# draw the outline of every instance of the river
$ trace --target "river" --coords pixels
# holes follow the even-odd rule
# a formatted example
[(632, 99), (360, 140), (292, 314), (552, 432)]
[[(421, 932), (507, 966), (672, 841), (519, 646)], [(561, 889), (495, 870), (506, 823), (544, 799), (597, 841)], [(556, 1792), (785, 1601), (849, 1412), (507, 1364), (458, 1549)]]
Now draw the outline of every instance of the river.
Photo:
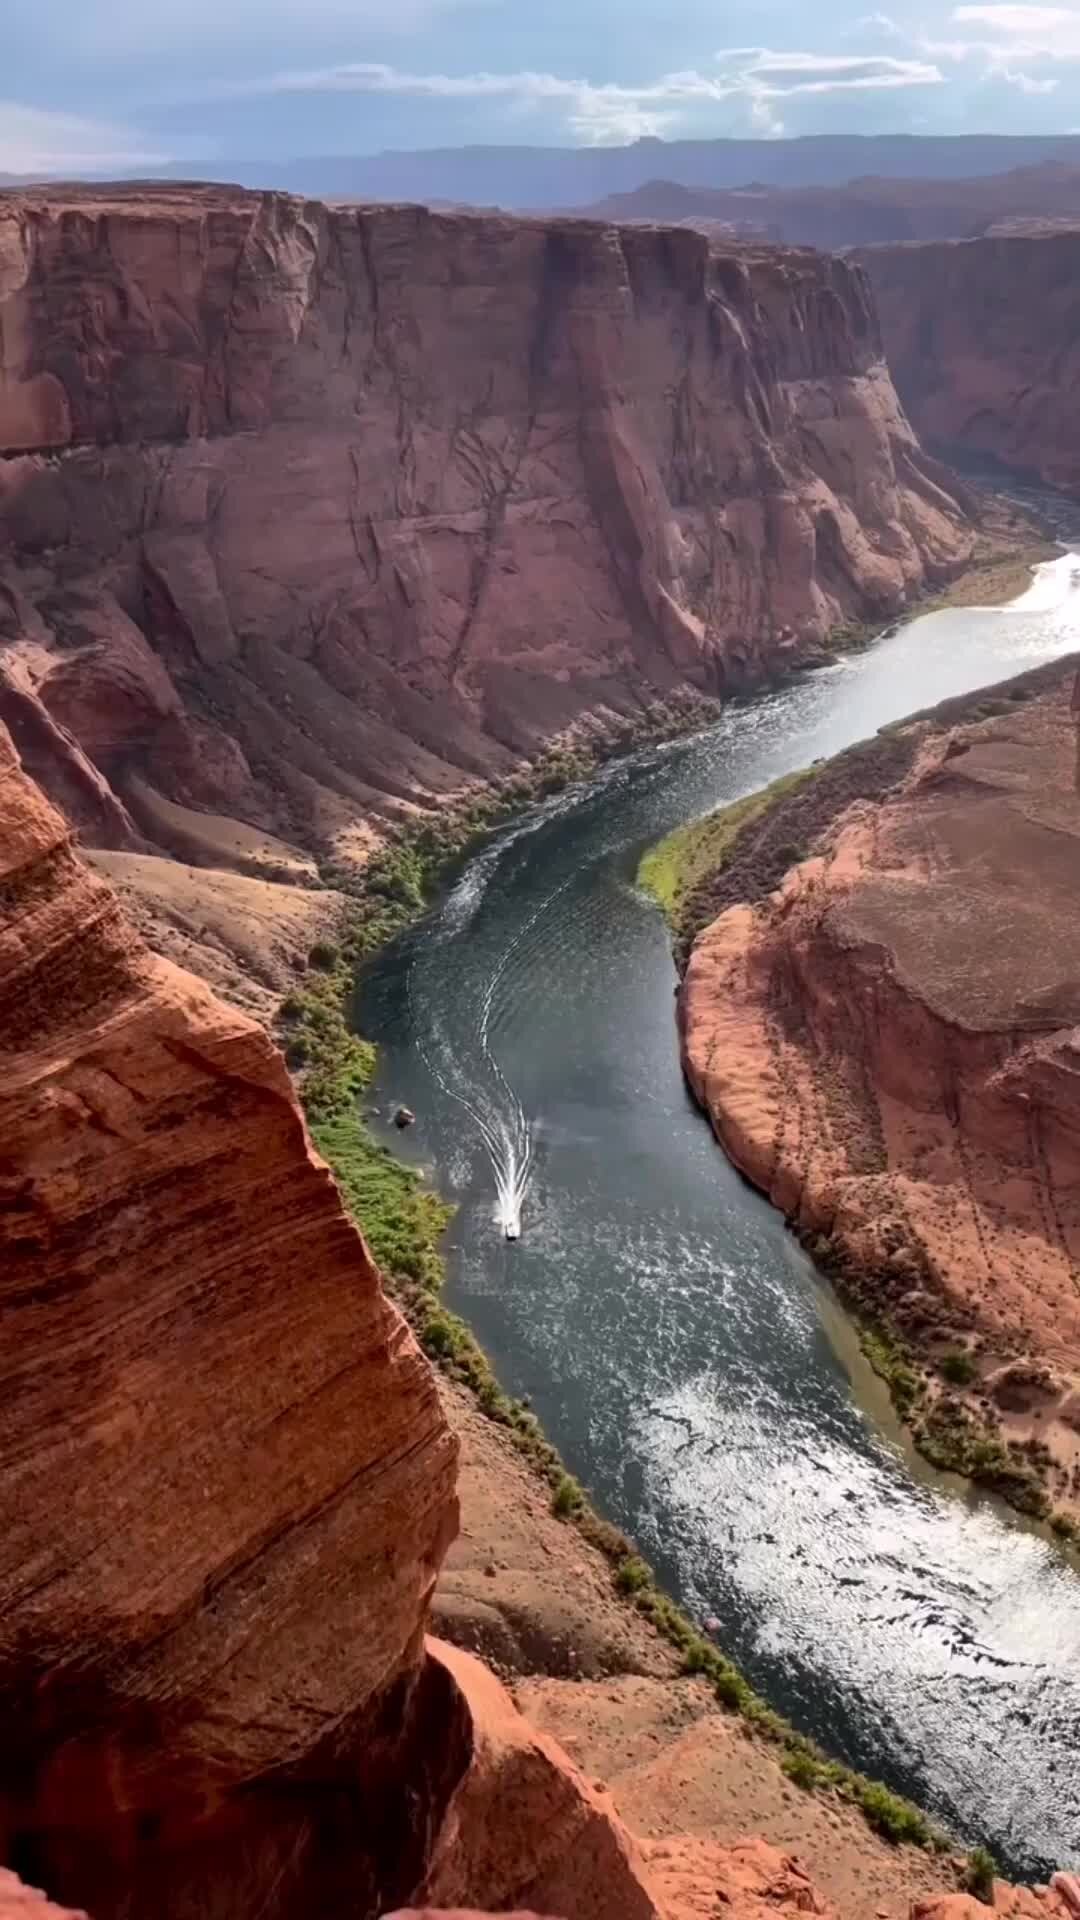
[[(633, 884), (640, 850), (676, 824), (753, 790), (914, 710), (1080, 646), (1080, 598), (1071, 557), (1040, 569), (1030, 592), (1005, 609), (954, 609), (918, 617), (862, 654), (730, 708), (707, 732), (616, 764), (517, 823), (471, 860), (436, 911), (381, 957), (363, 992), (362, 1027), (383, 1049), (376, 1095), (385, 1114), (404, 1101), (419, 1117), (404, 1146), (459, 1206), (448, 1236), (447, 1302), (475, 1329), (508, 1392), (529, 1396), (546, 1429), (603, 1513), (627, 1529), (692, 1615), (719, 1619), (718, 1642), (773, 1705), (839, 1756), (910, 1795), (969, 1843), (985, 1842), (1014, 1876), (1080, 1862), (1080, 1581), (1048, 1540), (985, 1497), (919, 1470), (897, 1436), (829, 1292), (776, 1213), (731, 1169), (687, 1094), (679, 1066), (673, 1010), (674, 972), (664, 921)], [(509, 1243), (503, 1229), (520, 1211), (521, 1240)]]

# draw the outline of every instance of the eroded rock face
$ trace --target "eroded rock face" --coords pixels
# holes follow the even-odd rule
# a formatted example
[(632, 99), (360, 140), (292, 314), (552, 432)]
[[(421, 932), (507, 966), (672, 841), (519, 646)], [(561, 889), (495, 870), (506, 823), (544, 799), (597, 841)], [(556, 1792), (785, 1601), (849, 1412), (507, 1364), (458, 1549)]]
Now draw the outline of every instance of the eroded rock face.
[(860, 256), (876, 294), (890, 367), (908, 416), (928, 446), (997, 459), (1067, 491), (1080, 488), (1080, 349), (1075, 326), (1076, 289), (1080, 279), (1080, 224), (1017, 232), (960, 242), (868, 248)]
[(824, 852), (792, 869), (779, 891), (757, 906), (733, 906), (699, 937), (690, 959), (682, 999), (685, 1061), (691, 1082), (734, 1161), (806, 1230), (830, 1237), (870, 1308), (888, 1303), (894, 1317), (966, 1345), (976, 1335), (985, 1390), (994, 1393), (993, 1357), (1030, 1353), (1051, 1365), (1019, 1370), (1030, 1381), (1016, 1433), (1037, 1433), (1066, 1471), (1052, 1490), (1067, 1501), (1078, 1494), (1076, 1433), (1052, 1414), (1080, 1371), (1080, 994), (1075, 961), (1075, 899), (1080, 820), (1071, 665), (1048, 693), (977, 724), (931, 735), (907, 780), (883, 804), (854, 803), (826, 839)]
[(718, 691), (813, 647), (836, 621), (886, 614), (966, 557), (972, 536), (946, 476), (922, 456), (895, 401), (865, 280), (847, 264), (799, 252), (721, 252), (698, 233), (321, 204), (233, 190), (159, 188), (0, 196), (0, 446), (0, 704), (31, 767), (99, 845), (182, 845), (207, 812), (346, 858), (371, 813), (436, 801), (474, 776), (495, 774), (584, 712), (625, 713), (678, 684)]
[(464, 1755), (448, 1736), (433, 1754), (426, 1729), (447, 1717), (442, 1678), (421, 1660), (426, 1600), (455, 1521), (454, 1449), (427, 1365), (392, 1306), (325, 1168), (312, 1153), (284, 1065), (259, 1027), (140, 944), (109, 888), (75, 857), (66, 825), (20, 770), (8, 735), (0, 728), (0, 1685), (5, 1731), (0, 1770), (0, 1856), (55, 1898), (84, 1906), (100, 1920), (129, 1912), (277, 1916), (373, 1912), (411, 1894)]
[(432, 1661), (452, 1678), (468, 1726), (469, 1766), (451, 1801), (443, 1830), (436, 1841), (425, 1893), (434, 1910), (482, 1905), (489, 1912), (524, 1904), (536, 1913), (572, 1916), (572, 1920), (692, 1920), (725, 1911), (742, 1920), (768, 1920), (768, 1915), (810, 1913), (836, 1920), (835, 1909), (819, 1894), (798, 1862), (757, 1838), (726, 1847), (698, 1834), (641, 1842), (627, 1829), (606, 1786), (589, 1781), (555, 1741), (520, 1714), (503, 1687), (472, 1655), (433, 1639), (428, 1644)]

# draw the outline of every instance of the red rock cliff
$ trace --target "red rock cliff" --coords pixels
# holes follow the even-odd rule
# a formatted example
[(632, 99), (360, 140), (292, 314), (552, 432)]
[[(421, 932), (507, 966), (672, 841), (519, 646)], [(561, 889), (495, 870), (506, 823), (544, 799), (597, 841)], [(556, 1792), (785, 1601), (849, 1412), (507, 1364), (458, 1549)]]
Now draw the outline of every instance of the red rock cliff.
[(1075, 322), (1080, 276), (1080, 226), (1014, 232), (962, 242), (868, 248), (860, 256), (875, 289), (890, 367), (905, 408), (926, 444), (951, 451), (992, 457), (1066, 490), (1080, 488), (1080, 343)]
[(975, 724), (929, 733), (911, 774), (881, 805), (857, 802), (841, 816), (816, 856), (790, 870), (780, 890), (756, 905), (733, 906), (705, 930), (693, 948), (683, 990), (684, 1055), (691, 1083), (735, 1163), (811, 1234), (824, 1233), (842, 1255), (849, 1283), (872, 1313), (884, 1308), (931, 1353), (970, 1347), (975, 1392), (1003, 1413), (1005, 1431), (1036, 1437), (1053, 1455), (1048, 1491), (1074, 1511), (1080, 1491), (1080, 994), (1075, 961), (1075, 895), (1080, 821), (1071, 663), (1047, 693)]
[(426, 1750), (439, 1677), (421, 1662), (425, 1606), (455, 1520), (454, 1451), (428, 1366), (392, 1306), (325, 1169), (311, 1152), (285, 1067), (260, 1028), (144, 947), (123, 921), (114, 895), (76, 859), (65, 825), (24, 776), (0, 727), (0, 1687), (5, 1729), (0, 1771), (0, 1857), (55, 1896), (96, 1913), (362, 1913), (413, 1891), (428, 1836), (464, 1763), (462, 1745)]
[(30, 767), (99, 844), (121, 845), (137, 831), (186, 854), (184, 807), (210, 811), (321, 850), (354, 851), (358, 823), (380, 807), (441, 796), (473, 774), (494, 772), (586, 710), (632, 708), (679, 682), (716, 690), (817, 642), (835, 621), (893, 611), (924, 579), (945, 576), (967, 553), (971, 537), (945, 479), (921, 454), (896, 403), (864, 277), (838, 260), (797, 252), (721, 253), (697, 233), (341, 206), (229, 190), (157, 188), (0, 196), (0, 683), (4, 711)]

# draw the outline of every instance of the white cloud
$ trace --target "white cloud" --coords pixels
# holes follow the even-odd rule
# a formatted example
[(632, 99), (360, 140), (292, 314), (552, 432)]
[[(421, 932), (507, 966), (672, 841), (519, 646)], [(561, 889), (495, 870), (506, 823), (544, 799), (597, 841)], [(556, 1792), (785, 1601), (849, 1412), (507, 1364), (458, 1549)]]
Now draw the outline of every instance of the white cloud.
[(220, 96), (347, 92), (465, 100), (503, 100), (520, 111), (550, 103), (561, 104), (569, 132), (591, 144), (605, 144), (673, 130), (693, 106), (742, 102), (752, 130), (776, 138), (784, 125), (771, 103), (795, 95), (941, 84), (943, 76), (937, 66), (924, 60), (876, 56), (835, 56), (742, 47), (718, 52), (715, 72), (676, 71), (637, 86), (596, 82), (539, 71), (450, 73), (408, 71), (383, 63), (345, 63), (326, 68), (284, 72), (218, 89)]
[(152, 149), (143, 136), (128, 128), (91, 119), (0, 101), (0, 170), (17, 174), (101, 173), (164, 165), (173, 155)]
[(958, 63), (975, 59), (986, 68), (1011, 79), (1017, 76), (1011, 65), (1016, 59), (1057, 61), (1080, 58), (1080, 12), (1066, 8), (1002, 4), (963, 5), (954, 9), (949, 20), (957, 28), (980, 30), (975, 37), (968, 33), (951, 40), (922, 39), (921, 50)]
[(1070, 9), (1033, 5), (990, 4), (986, 5), (964, 5), (954, 9), (951, 18), (959, 24), (982, 25), (996, 33), (1025, 36), (1053, 32), (1059, 27), (1080, 24), (1080, 16)]
[(777, 113), (770, 100), (763, 94), (751, 94), (749, 96), (749, 118), (752, 132), (760, 137), (778, 139), (784, 137), (786, 131), (784, 122)]

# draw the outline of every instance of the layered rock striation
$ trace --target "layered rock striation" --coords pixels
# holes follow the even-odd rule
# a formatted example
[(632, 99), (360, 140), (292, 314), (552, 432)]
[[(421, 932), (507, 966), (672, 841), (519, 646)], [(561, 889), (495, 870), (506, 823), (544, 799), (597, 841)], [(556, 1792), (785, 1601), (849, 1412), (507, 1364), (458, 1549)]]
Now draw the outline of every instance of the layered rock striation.
[(999, 461), (1047, 484), (1074, 492), (1080, 485), (1080, 356), (1075, 327), (1077, 288), (1080, 283), (1080, 207), (1072, 223), (1031, 225), (961, 242), (866, 248), (859, 256), (873, 284), (890, 366), (904, 407), (924, 442), (941, 450)]
[(66, 824), (28, 781), (0, 729), (0, 1640), (5, 1737), (0, 1773), (0, 1857), (56, 1897), (105, 1916), (125, 1912), (303, 1914), (374, 1909), (411, 1892), (463, 1752), (425, 1752), (437, 1689), (421, 1654), (425, 1608), (455, 1520), (455, 1452), (428, 1366), (394, 1309), (324, 1167), (312, 1153), (284, 1064), (260, 1028), (141, 945), (109, 888), (76, 858)]
[(1080, 825), (1072, 665), (1031, 702), (999, 700), (1000, 714), (966, 726), (930, 729), (910, 775), (880, 803), (854, 802), (826, 836), (819, 851), (789, 872), (778, 891), (756, 904), (731, 906), (697, 939), (681, 996), (685, 1062), (692, 1085), (736, 1164), (808, 1233), (831, 1242), (855, 1291), (870, 1311), (884, 1311), (933, 1353), (958, 1349), (968, 1357), (961, 1374), (1015, 1432), (1049, 1447), (1057, 1466), (1053, 1491), (1068, 1505), (1080, 1490), (1080, 991), (1075, 964), (1075, 891)]
[(0, 706), (29, 768), (96, 846), (145, 850), (300, 884), (309, 855), (362, 858), (373, 819), (438, 802), (473, 779), (499, 773), (583, 714), (625, 715), (677, 685), (720, 691), (813, 649), (835, 623), (887, 614), (964, 562), (973, 538), (951, 481), (921, 453), (895, 399), (865, 278), (856, 268), (804, 252), (725, 252), (696, 233), (323, 204), (226, 188), (165, 187), (0, 194)]

